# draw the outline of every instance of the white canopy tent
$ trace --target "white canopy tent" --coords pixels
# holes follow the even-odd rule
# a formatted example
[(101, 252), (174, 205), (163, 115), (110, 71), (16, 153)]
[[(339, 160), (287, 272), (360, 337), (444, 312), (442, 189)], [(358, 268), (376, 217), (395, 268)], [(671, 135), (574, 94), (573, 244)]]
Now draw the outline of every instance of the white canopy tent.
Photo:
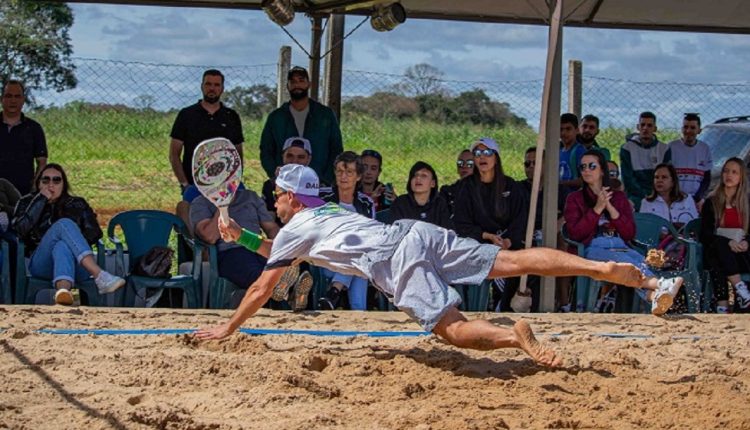
[[(543, 226), (544, 246), (556, 247), (557, 228), (556, 211), (559, 153), (558, 137), (561, 97), (562, 26), (650, 30), (750, 34), (750, 1), (746, 0), (523, 0), (510, 1), (490, 0), (400, 0), (409, 19), (427, 19), (545, 25), (549, 26), (548, 50), (537, 147), (544, 147), (547, 173), (544, 177), (544, 215)], [(376, 5), (394, 3), (388, 1), (327, 0), (293, 0), (295, 12), (318, 16), (333, 14), (370, 15)], [(249, 9), (261, 9), (261, 0), (68, 0), (68, 2)], [(554, 311), (555, 278), (544, 278), (540, 311)], [(543, 152), (538, 150), (533, 189), (538, 191)], [(534, 215), (530, 215), (526, 244), (531, 242)], [(533, 192), (530, 214), (535, 213), (537, 192)]]

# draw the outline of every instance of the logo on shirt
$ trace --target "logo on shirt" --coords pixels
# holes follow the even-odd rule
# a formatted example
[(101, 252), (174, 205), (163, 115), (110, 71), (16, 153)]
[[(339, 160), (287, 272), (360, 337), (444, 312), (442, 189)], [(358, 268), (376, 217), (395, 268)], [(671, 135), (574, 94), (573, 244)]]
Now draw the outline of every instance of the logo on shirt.
[(320, 216), (327, 215), (338, 214), (346, 212), (343, 208), (333, 203), (329, 203), (316, 209), (313, 211), (314, 216)]

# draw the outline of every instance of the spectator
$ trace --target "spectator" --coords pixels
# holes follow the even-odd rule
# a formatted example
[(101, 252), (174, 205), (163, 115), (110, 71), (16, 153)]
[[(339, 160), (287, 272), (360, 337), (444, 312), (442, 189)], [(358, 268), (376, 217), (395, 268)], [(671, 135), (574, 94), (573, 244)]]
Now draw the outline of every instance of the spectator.
[(392, 184), (384, 184), (379, 181), (379, 176), (382, 171), (382, 156), (378, 151), (367, 149), (362, 152), (361, 157), (364, 170), (360, 184), (360, 191), (369, 196), (375, 202), (375, 211), (377, 212), (384, 209), (388, 209), (393, 203), (397, 196), (393, 188)]
[[(456, 198), (453, 218), (457, 233), (461, 236), (472, 238), (480, 242), (493, 244), (505, 249), (517, 250), (523, 248), (529, 204), (528, 194), (522, 184), (504, 174), (497, 144), (493, 139), (485, 137), (479, 139), (472, 144), (470, 149), (474, 155), (474, 172), (471, 176), (464, 178), (461, 192)], [(496, 294), (492, 297), (504, 297), (500, 306), (501, 311), (510, 310), (509, 303), (518, 284), (518, 277), (507, 281), (504, 290), (500, 291), (500, 286), (495, 282)], [(498, 308), (495, 303), (492, 308)]]
[(45, 134), (40, 124), (24, 115), (22, 111), (25, 100), (25, 91), (23, 83), (17, 80), (9, 80), (3, 85), (2, 100), (2, 121), (4, 125), (0, 131), (0, 178), (8, 179), (22, 196), (31, 192), (33, 180), (38, 173), (47, 163), (47, 150)]
[(448, 204), (438, 192), (438, 178), (434, 169), (427, 163), (418, 160), (410, 170), (407, 185), (407, 194), (397, 197), (391, 208), (391, 221), (402, 219), (413, 219), (428, 222), (449, 229), (454, 229)]
[(672, 223), (678, 229), (693, 219), (698, 217), (695, 201), (680, 190), (680, 186), (676, 170), (673, 165), (662, 163), (657, 166), (654, 172), (654, 183), (652, 193), (641, 202), (640, 209), (640, 213), (652, 213), (661, 217)]
[[(358, 213), (369, 218), (375, 218), (374, 202), (369, 196), (357, 191), (357, 186), (362, 177), (364, 170), (361, 157), (351, 151), (345, 151), (338, 155), (334, 161), (336, 181), (331, 192), (319, 195), (324, 201), (336, 203), (341, 207), (349, 211)], [(326, 277), (333, 277), (325, 296), (320, 298), (319, 305), (321, 309), (333, 310), (337, 308), (341, 297), (344, 291), (348, 291), (348, 299), (351, 310), (366, 310), (367, 304), (367, 295), (368, 279), (349, 274), (335, 273), (327, 269), (321, 269)]]
[(12, 183), (4, 178), (0, 178), (0, 233), (7, 231), (14, 212), (14, 209), (21, 196), (18, 190), (14, 187)]
[(26, 257), (30, 257), (28, 268), (30, 275), (51, 280), (56, 290), (55, 303), (63, 305), (73, 305), (73, 297), (71, 290), (75, 282), (81, 282), (93, 276), (100, 295), (116, 291), (125, 284), (125, 280), (101, 269), (96, 263), (90, 245), (98, 241), (103, 235), (94, 212), (83, 198), (70, 195), (70, 186), (65, 172), (60, 164), (50, 163), (41, 170), (34, 181), (34, 189), (38, 190), (21, 198), (16, 206), (12, 223), (13, 228), (26, 245)]
[(453, 206), (456, 197), (460, 191), (460, 186), (462, 183), (461, 179), (465, 178), (473, 174), (474, 168), (474, 161), (472, 152), (468, 149), (464, 149), (459, 154), (456, 162), (457, 166), (457, 171), (459, 178), (457, 181), (451, 184), (442, 186), (440, 190), (440, 193), (449, 205), (449, 209), (452, 215), (453, 213)]
[(665, 158), (670, 160), (677, 172), (680, 189), (692, 197), (696, 202), (700, 202), (708, 190), (711, 180), (711, 170), (713, 163), (710, 149), (706, 143), (696, 138), (701, 131), (701, 121), (699, 115), (695, 113), (686, 113), (683, 119), (682, 138), (669, 143), (667, 154)]
[(329, 108), (309, 98), (308, 93), (310, 85), (308, 72), (303, 67), (292, 67), (287, 74), (287, 87), (291, 100), (269, 114), (262, 132), (260, 144), (260, 157), (262, 166), (269, 178), (274, 178), (277, 168), (283, 164), (282, 155), (284, 142), (290, 137), (299, 136), (310, 140), (312, 151), (315, 155), (309, 165), (320, 177), (321, 183), (332, 184), (334, 180), (333, 161), (343, 150), (343, 144), (338, 122), (333, 111)]
[[(650, 278), (651, 286), (660, 289), (678, 290), (682, 278), (662, 279), (653, 278), (653, 272), (643, 265), (643, 256), (626, 245), (635, 235), (635, 224), (631, 207), (627, 202), (627, 197), (622, 191), (611, 191), (609, 177), (602, 168), (606, 162), (603, 154), (597, 150), (589, 150), (584, 154), (580, 167), (583, 184), (581, 189), (570, 194), (567, 198), (564, 210), (564, 217), (569, 238), (585, 244), (585, 257), (592, 260), (630, 263), (642, 268), (644, 275)], [(665, 313), (669, 306), (663, 306), (654, 295), (654, 291), (641, 288), (635, 290), (643, 300), (652, 304), (652, 314), (659, 315)], [(675, 288), (668, 284), (674, 284)]]
[(578, 142), (583, 146), (585, 150), (596, 149), (603, 153), (607, 161), (611, 160), (611, 155), (608, 149), (600, 146), (596, 140), (596, 137), (599, 132), (599, 117), (589, 114), (583, 117), (580, 123), (579, 128)]
[[(570, 291), (573, 277), (556, 277), (556, 302), (555, 309), (561, 312), (570, 312)], [(524, 156), (524, 171), (527, 178), (521, 183), (531, 197), (533, 177), (536, 159), (536, 147), (528, 147)], [(534, 226), (535, 232), (535, 237), (541, 242), (542, 236), (543, 206), (543, 177), (544, 169), (541, 169), (542, 175), (540, 179)], [(538, 311), (539, 299), (539, 278), (531, 275), (528, 279), (530, 289), (532, 293), (532, 311)], [(559, 231), (562, 220), (562, 213), (566, 196), (564, 187), (558, 184), (557, 212), (558, 224), (557, 232)], [(563, 238), (558, 236), (558, 249), (565, 250), (567, 249)]]
[(169, 158), (172, 169), (180, 187), (183, 200), (177, 205), (176, 214), (189, 225), (193, 226), (189, 221), (189, 203), (200, 194), (193, 184), (192, 167), (192, 159), (195, 148), (203, 141), (212, 138), (222, 137), (228, 139), (234, 144), (242, 158), (242, 145), (244, 141), (240, 117), (235, 111), (223, 105), (220, 100), (224, 87), (224, 76), (219, 70), (209, 69), (203, 73), (201, 86), (202, 98), (196, 104), (183, 108), (177, 115), (170, 134), (171, 138)]
[[(290, 137), (284, 142), (282, 156), (283, 164), (298, 164), (308, 166), (312, 157), (312, 151), (310, 142), (307, 139), (299, 137)], [(272, 214), (275, 219), (277, 224), (281, 226), (281, 220), (276, 216), (275, 209), (275, 199), (274, 192), (275, 186), (274, 179), (269, 179), (264, 182), (262, 189), (262, 194), (265, 201), (268, 212)]]
[(651, 112), (645, 111), (639, 115), (638, 132), (628, 135), (625, 143), (622, 147), (620, 153), (621, 170), (622, 180), (628, 197), (637, 209), (642, 199), (651, 193), (652, 189), (654, 169), (658, 164), (670, 162), (667, 154), (668, 146), (659, 142), (656, 134), (657, 128), (655, 115)]
[(620, 191), (625, 192), (624, 187), (620, 178), (620, 171), (619, 167), (617, 163), (611, 160), (607, 161), (608, 170), (608, 174), (610, 179), (610, 186), (612, 190)]
[(585, 151), (584, 147), (577, 140), (578, 119), (576, 115), (571, 113), (566, 113), (561, 115), (560, 124), (560, 150), (559, 161), (560, 185), (563, 185), (568, 191), (579, 188), (581, 184), (577, 167), (580, 163), (582, 155)]
[(701, 213), (701, 242), (703, 246), (705, 260), (713, 275), (717, 313), (729, 313), (729, 293), (727, 281), (732, 285), (736, 294), (736, 301), (740, 309), (747, 310), (750, 306), (750, 293), (746, 284), (741, 279), (740, 274), (750, 271), (750, 254), (747, 237), (750, 211), (750, 202), (748, 202), (748, 188), (747, 172), (742, 159), (734, 157), (725, 162), (722, 169), (721, 181), (717, 187), (707, 198)]

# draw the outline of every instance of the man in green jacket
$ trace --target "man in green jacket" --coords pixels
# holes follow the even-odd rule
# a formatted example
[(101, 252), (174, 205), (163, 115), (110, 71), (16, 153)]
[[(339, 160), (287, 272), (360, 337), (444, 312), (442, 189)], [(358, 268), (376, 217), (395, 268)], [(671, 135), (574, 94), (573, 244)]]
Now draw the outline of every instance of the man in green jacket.
[(308, 72), (303, 67), (292, 67), (288, 73), (287, 87), (291, 100), (270, 113), (267, 119), (261, 136), (260, 147), (261, 165), (271, 180), (275, 177), (276, 169), (283, 164), (282, 155), (284, 142), (291, 137), (301, 136), (310, 141), (313, 156), (309, 165), (318, 175), (323, 183), (332, 184), (334, 180), (333, 167), (333, 161), (343, 150), (342, 138), (337, 118), (331, 109), (309, 98), (308, 92), (310, 85)]

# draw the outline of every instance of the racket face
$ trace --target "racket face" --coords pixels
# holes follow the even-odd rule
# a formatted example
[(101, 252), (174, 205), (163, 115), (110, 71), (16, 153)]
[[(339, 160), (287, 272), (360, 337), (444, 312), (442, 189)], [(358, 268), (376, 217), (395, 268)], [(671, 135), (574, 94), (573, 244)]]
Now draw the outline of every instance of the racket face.
[(217, 206), (228, 206), (238, 188), (242, 178), (242, 168), (240, 156), (234, 145), (228, 140), (224, 138), (214, 138), (201, 142), (196, 148), (193, 155), (193, 178), (196, 186), (203, 196)]

